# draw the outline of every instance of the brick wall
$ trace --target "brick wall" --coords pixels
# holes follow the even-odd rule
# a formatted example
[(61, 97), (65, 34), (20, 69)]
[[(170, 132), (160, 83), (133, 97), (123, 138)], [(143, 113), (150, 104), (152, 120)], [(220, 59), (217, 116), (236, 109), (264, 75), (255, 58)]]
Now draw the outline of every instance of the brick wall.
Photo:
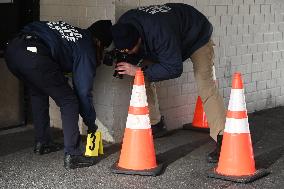
[(114, 0), (40, 0), (40, 20), (46, 20), (51, 21), (62, 20), (68, 23), (84, 28), (88, 27), (92, 23), (100, 19), (109, 19), (114, 20), (114, 13), (115, 11)]
[[(277, 106), (284, 104), (284, 38), (283, 34), (284, 30), (284, 6), (282, 0), (181, 0), (177, 1), (173, 0), (153, 0), (149, 1), (145, 0), (116, 0), (116, 19), (129, 8), (153, 4), (158, 4), (170, 2), (179, 2), (189, 4), (195, 7), (209, 18), (214, 27), (213, 39), (216, 45), (215, 50), (215, 63), (217, 79), (220, 92), (224, 97), (226, 108), (228, 103), (231, 89), (231, 76), (236, 71), (240, 71), (243, 75), (245, 86), (245, 90), (247, 106), (249, 112)], [(168, 128), (172, 129), (179, 127), (185, 123), (191, 122), (195, 105), (197, 94), (196, 87), (193, 75), (192, 64), (189, 59), (184, 65), (184, 73), (180, 78), (173, 80), (158, 83), (158, 93), (162, 114), (165, 115)]]
[[(124, 12), (128, 9), (146, 5), (167, 3), (168, 2), (180, 2), (192, 5), (206, 15), (214, 26), (213, 39), (216, 45), (215, 50), (215, 62), (217, 79), (220, 92), (224, 97), (226, 106), (228, 104), (231, 87), (231, 76), (236, 71), (240, 71), (243, 75), (245, 86), (247, 107), (250, 112), (284, 104), (284, 6), (282, 0), (181, 0), (177, 1), (171, 0), (41, 0), (41, 20), (64, 20), (70, 23), (84, 28), (96, 20), (109, 18), (114, 21)], [(111, 77), (112, 69), (102, 66), (97, 72), (94, 89), (94, 102), (98, 115), (98, 122), (104, 133), (105, 139), (112, 141), (121, 139), (125, 125), (131, 89), (131, 79), (128, 77), (123, 80), (118, 80)], [(184, 65), (184, 72), (180, 78), (172, 80), (157, 83), (159, 100), (162, 113), (166, 118), (167, 127), (170, 129), (181, 127), (182, 124), (191, 122), (194, 110), (197, 95), (196, 87), (193, 75), (192, 64), (189, 59)], [(58, 113), (54, 118), (58, 117)]]

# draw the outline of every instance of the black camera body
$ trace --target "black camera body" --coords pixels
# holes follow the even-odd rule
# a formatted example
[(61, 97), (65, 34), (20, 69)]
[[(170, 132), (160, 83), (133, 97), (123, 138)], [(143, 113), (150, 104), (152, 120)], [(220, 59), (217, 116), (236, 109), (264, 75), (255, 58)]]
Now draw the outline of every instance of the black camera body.
[[(140, 60), (139, 57), (134, 55), (123, 52), (121, 52), (117, 50), (112, 50), (114, 51), (106, 52), (103, 60), (103, 64), (107, 65), (108, 66), (113, 66), (114, 63), (116, 68), (117, 63), (121, 62), (125, 62), (129, 63), (133, 65), (137, 65), (138, 64)], [(118, 73), (120, 72), (116, 70), (115, 71), (113, 75), (113, 76), (120, 79), (123, 79), (123, 75)]]

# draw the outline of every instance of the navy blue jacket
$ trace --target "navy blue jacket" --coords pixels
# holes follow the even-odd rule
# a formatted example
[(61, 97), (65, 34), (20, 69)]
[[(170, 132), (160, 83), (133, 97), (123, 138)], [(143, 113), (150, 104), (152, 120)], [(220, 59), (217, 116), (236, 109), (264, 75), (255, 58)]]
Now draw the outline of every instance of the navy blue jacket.
[(160, 81), (179, 77), (183, 71), (183, 62), (187, 59), (198, 49), (207, 43), (210, 39), (212, 34), (213, 28), (211, 24), (206, 17), (192, 6), (180, 3), (170, 3), (163, 5), (156, 5), (129, 10), (119, 18), (118, 23), (130, 23), (137, 29), (142, 39), (143, 47), (139, 55), (155, 62), (145, 70), (145, 74), (150, 81)]
[(95, 45), (93, 42), (91, 34), (88, 30), (75, 27), (61, 21), (57, 22), (42, 22), (34, 22), (24, 27), (23, 32), (28, 33), (34, 33), (50, 48), (51, 54), (53, 60), (60, 65), (62, 72), (72, 72), (73, 82), (73, 88), (79, 99), (80, 113), (83, 118), (84, 122), (88, 127), (95, 123), (96, 113), (93, 104), (92, 95), (93, 81), (95, 76), (96, 64), (96, 52)]

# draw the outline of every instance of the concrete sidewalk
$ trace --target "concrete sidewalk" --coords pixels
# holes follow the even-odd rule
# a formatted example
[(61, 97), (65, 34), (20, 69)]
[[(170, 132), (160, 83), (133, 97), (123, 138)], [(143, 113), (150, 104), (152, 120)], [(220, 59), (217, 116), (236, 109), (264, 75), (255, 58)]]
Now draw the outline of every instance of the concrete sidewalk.
[[(139, 176), (119, 175), (111, 173), (110, 167), (118, 160), (120, 149), (120, 144), (108, 145), (105, 149), (105, 154), (97, 164), (91, 167), (67, 171), (63, 168), (63, 151), (41, 156), (34, 155), (32, 151), (33, 139), (33, 130), (29, 129), (16, 133), (5, 133), (0, 130), (0, 188), (72, 188), (113, 188), (117, 189), (132, 188), (138, 189), (143, 188), (159, 188), (164, 189), (171, 188), (175, 189), (180, 188), (243, 188), (247, 189), (256, 188), (274, 188), (276, 189), (283, 188), (284, 182), (284, 145), (283, 141), (284, 137), (284, 107), (280, 107), (257, 112), (249, 115), (250, 128), (252, 136), (256, 166), (258, 168), (267, 168), (271, 173), (267, 176), (252, 183), (248, 184), (238, 184), (226, 181), (207, 178), (207, 171), (217, 165), (207, 163), (205, 158), (207, 153), (213, 149), (214, 145), (208, 134), (182, 130), (177, 130), (173, 132), (169, 136), (155, 140), (155, 145), (157, 157), (160, 161), (165, 163), (166, 167), (162, 175), (155, 177)], [(62, 134), (55, 132), (56, 139), (62, 140)]]

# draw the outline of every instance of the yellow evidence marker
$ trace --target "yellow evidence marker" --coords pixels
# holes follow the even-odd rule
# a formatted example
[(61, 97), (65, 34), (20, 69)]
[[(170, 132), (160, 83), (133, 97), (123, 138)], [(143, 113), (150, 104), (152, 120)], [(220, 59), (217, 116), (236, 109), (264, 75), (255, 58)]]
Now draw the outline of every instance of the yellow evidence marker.
[(87, 140), (85, 155), (90, 157), (97, 156), (100, 154), (102, 155), (103, 154), (103, 150), (102, 135), (100, 131), (98, 131), (94, 133), (88, 133)]

